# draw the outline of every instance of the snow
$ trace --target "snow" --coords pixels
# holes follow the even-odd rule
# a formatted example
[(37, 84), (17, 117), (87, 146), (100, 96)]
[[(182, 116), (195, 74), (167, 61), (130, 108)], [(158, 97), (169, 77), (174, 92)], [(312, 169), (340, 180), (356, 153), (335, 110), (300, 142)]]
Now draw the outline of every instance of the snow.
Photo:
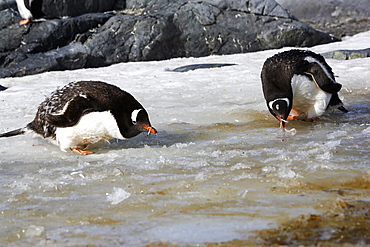
[[(279, 123), (269, 114), (261, 91), (260, 72), (266, 58), (290, 48), (251, 53), (197, 58), (182, 58), (160, 61), (124, 63), (102, 68), (44, 73), (25, 77), (0, 79), (0, 84), (10, 88), (0, 93), (0, 133), (23, 127), (32, 120), (39, 104), (53, 91), (72, 81), (97, 80), (113, 84), (132, 94), (147, 110), (152, 124), (158, 131), (157, 135), (142, 135), (126, 140), (116, 140), (90, 147), (95, 154), (83, 156), (70, 152), (61, 152), (58, 147), (37, 136), (27, 135), (0, 139), (0, 193), (2, 200), (0, 204), (0, 240), (10, 246), (31, 245), (46, 242), (56, 245), (143, 245), (155, 242), (169, 242), (181, 245), (229, 241), (233, 239), (246, 239), (254, 235), (253, 231), (272, 227), (289, 218), (302, 214), (319, 213), (328, 208), (317, 207), (317, 203), (328, 205), (337, 198), (328, 192), (306, 188), (304, 195), (288, 191), (304, 190), (303, 185), (309, 182), (330, 189), (358, 176), (369, 173), (369, 122), (370, 58), (347, 60), (326, 59), (336, 76), (336, 80), (343, 85), (340, 96), (349, 112), (345, 114), (338, 111), (326, 113), (314, 123), (294, 121), (288, 123), (287, 128), (296, 130), (296, 135), (284, 134), (279, 129)], [(365, 49), (370, 43), (370, 32), (359, 34), (344, 41), (309, 48), (317, 53), (343, 49)], [(186, 65), (203, 63), (233, 63), (237, 65), (208, 69), (200, 69), (181, 73), (168, 71)], [(356, 197), (367, 200), (368, 194), (356, 193)], [(343, 200), (352, 198), (350, 192), (342, 196)]]

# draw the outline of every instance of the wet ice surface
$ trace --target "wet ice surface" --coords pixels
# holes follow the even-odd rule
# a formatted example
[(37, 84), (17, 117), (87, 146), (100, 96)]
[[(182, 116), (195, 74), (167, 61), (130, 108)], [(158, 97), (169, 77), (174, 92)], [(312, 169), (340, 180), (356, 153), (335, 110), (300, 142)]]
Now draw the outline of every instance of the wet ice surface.
[[(71, 81), (88, 80), (100, 80), (114, 84), (131, 93), (148, 111), (152, 124), (159, 131), (158, 135), (141, 135), (129, 140), (115, 140), (91, 148), (96, 154), (84, 156), (62, 151), (46, 140), (30, 135), (0, 139), (0, 240), (10, 246), (46, 244), (73, 245), (85, 244), (106, 245), (143, 245), (154, 242), (170, 242), (182, 245), (229, 241), (235, 239), (248, 239), (258, 230), (275, 227), (284, 220), (304, 214), (319, 213), (329, 210), (336, 200), (370, 200), (369, 193), (354, 186), (339, 193), (340, 186), (357, 178), (369, 179), (370, 100), (369, 96), (370, 74), (370, 58), (344, 61), (327, 60), (343, 87), (341, 97), (350, 112), (346, 114), (336, 111), (327, 113), (314, 123), (296, 121), (288, 123), (288, 129), (296, 129), (296, 134), (283, 133), (278, 129), (279, 124), (267, 111), (262, 94), (259, 74), (265, 58), (285, 49), (227, 56), (215, 56), (203, 58), (174, 59), (165, 61), (118, 64), (105, 68), (46, 73), (22, 78), (1, 79), (0, 84), (10, 88), (0, 93), (0, 124), (1, 132), (24, 126), (33, 119), (37, 106), (49, 93)], [(368, 48), (370, 32), (343, 42), (315, 47), (311, 50), (322, 52), (338, 49)], [(238, 65), (219, 68), (202, 69), (181, 73), (165, 71), (181, 66), (200, 63), (234, 63)]]

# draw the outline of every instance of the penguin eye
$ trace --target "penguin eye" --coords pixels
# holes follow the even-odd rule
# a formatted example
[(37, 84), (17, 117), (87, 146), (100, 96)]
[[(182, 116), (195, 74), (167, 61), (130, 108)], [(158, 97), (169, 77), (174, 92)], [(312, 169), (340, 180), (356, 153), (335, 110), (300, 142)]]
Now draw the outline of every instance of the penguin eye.
[(278, 105), (277, 103), (275, 107), (277, 111), (278, 111), (280, 107), (279, 103)]

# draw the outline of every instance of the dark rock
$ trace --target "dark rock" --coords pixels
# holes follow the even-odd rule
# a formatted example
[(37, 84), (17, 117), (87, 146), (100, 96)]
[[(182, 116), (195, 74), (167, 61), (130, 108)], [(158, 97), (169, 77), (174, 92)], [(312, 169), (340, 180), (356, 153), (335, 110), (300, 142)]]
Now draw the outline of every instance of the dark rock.
[(112, 18), (103, 26), (86, 42), (86, 46), (91, 50), (91, 54), (94, 58), (90, 61), (89, 66), (93, 67), (120, 62), (133, 61), (159, 60), (187, 55), (181, 47), (180, 33), (170, 19), (165, 17), (162, 18), (137, 16), (124, 16), (116, 16)]
[(21, 26), (17, 23), (21, 20), (20, 14), (12, 9), (8, 9), (0, 11), (0, 53), (11, 51), (19, 47), (21, 43), (21, 40), (24, 34), (28, 32), (29, 28), (28, 26)]
[(1, 85), (0, 86), (0, 91), (3, 91), (7, 89), (7, 88)]
[(0, 70), (0, 78), (9, 77), (18, 77), (26, 75), (30, 75), (44, 72), (48, 71), (63, 70), (69, 70), (81, 68), (85, 66), (89, 52), (81, 43), (72, 43), (62, 48), (46, 52), (46, 53), (33, 54), (29, 55), (26, 59), (22, 61), (17, 64), (13, 64), (9, 66), (6, 70)]
[(65, 0), (43, 0), (42, 5), (42, 12), (48, 17), (53, 17), (72, 16), (76, 16), (88, 13), (96, 13), (108, 11), (113, 9), (115, 4), (115, 0), (91, 0), (87, 1)]
[[(35, 18), (41, 18), (40, 13), (41, 13), (48, 18), (57, 18), (67, 16), (75, 16), (82, 15), (88, 13), (100, 13), (113, 10), (115, 7), (120, 8), (125, 6), (125, 0), (91, 0), (87, 1), (65, 0), (33, 0), (33, 5), (38, 5), (33, 8), (33, 13), (36, 14)], [(17, 8), (16, 0), (0, 0), (0, 10), (8, 9), (12, 9), (16, 10)]]
[(168, 71), (179, 72), (187, 72), (192, 70), (201, 69), (220, 68), (218, 67), (231, 66), (235, 65), (237, 64), (223, 63), (212, 63), (208, 64), (193, 64), (179, 67), (172, 70), (168, 70)]
[(1, 0), (0, 3), (0, 10), (11, 9), (9, 8), (15, 9), (17, 8), (16, 1), (17, 0)]
[(300, 0), (299, 4), (294, 0), (277, 0), (283, 7), (287, 9), (295, 16), (301, 20), (309, 20), (321, 22), (331, 21), (341, 19), (340, 21), (342, 22), (349, 18), (353, 18), (357, 20), (366, 19), (370, 17), (369, 0), (338, 1), (334, 5), (332, 0)]
[[(82, 16), (38, 22), (35, 22), (30, 25), (24, 25), (14, 24), (4, 29), (0, 30), (0, 34), (4, 33), (8, 35), (0, 35), (0, 52), (4, 52), (0, 55), (0, 68), (19, 66), (22, 61), (26, 60), (30, 63), (34, 62), (29, 59), (33, 54), (51, 51), (52, 55), (53, 50), (62, 47), (69, 45), (78, 35), (84, 35), (89, 36), (92, 34), (91, 29), (96, 28), (101, 24), (105, 23), (112, 15), (108, 14), (98, 14), (87, 14)], [(40, 64), (37, 66), (44, 67), (50, 66), (49, 62), (44, 64)], [(11, 50), (16, 50), (11, 53), (4, 53)], [(45, 54), (46, 58), (50, 56), (50, 54)], [(61, 50), (57, 50), (53, 53), (57, 53)], [(28, 70), (27, 74), (32, 72)], [(39, 54), (40, 58), (43, 54)], [(46, 67), (45, 71), (49, 70)]]
[[(273, 0), (207, 0), (199, 1), (179, 0), (175, 1), (165, 0), (129, 0), (125, 3), (132, 13), (143, 12), (139, 15), (131, 15), (119, 13), (109, 14), (105, 13), (95, 14), (87, 14), (75, 17), (34, 22), (25, 26), (20, 26), (15, 23), (0, 30), (6, 34), (0, 36), (4, 38), (4, 42), (0, 43), (0, 71), (0, 77), (19, 76), (53, 70), (59, 70), (106, 66), (118, 62), (159, 60), (180, 57), (191, 57), (207, 56), (213, 54), (230, 54), (280, 48), (284, 46), (311, 46), (336, 41), (331, 36), (315, 30), (300, 22)], [(101, 5), (98, 11), (110, 7), (107, 0), (106, 5)], [(59, 8), (59, 3), (49, 8)], [(44, 4), (52, 0), (45, 0)], [(54, 10), (59, 13), (59, 9)]]
[(64, 46), (68, 44), (74, 40), (77, 34), (83, 34), (89, 31), (89, 29), (95, 28), (104, 23), (113, 15), (105, 14), (98, 14), (87, 14), (75, 17), (60, 19), (56, 19), (48, 21), (43, 21), (38, 23), (34, 23), (31, 27), (29, 33), (23, 36), (22, 42), (23, 44), (22, 49), (30, 53), (44, 52), (60, 47)]
[(357, 33), (370, 30), (370, 5), (369, 0), (340, 1), (336, 1), (334, 5), (333, 0), (300, 0), (298, 5), (296, 0), (277, 0), (282, 6), (288, 10), (301, 21), (306, 23), (315, 28), (331, 34), (339, 38), (343, 36), (353, 35)]
[(9, 9), (1, 10), (0, 13), (0, 30), (8, 27), (18, 22), (21, 18), (18, 12), (10, 8)]
[(165, 59), (174, 57), (189, 56), (197, 57), (215, 54), (229, 54), (262, 50), (266, 49), (279, 48), (285, 46), (311, 46), (322, 43), (327, 43), (334, 40), (328, 35), (314, 30), (307, 25), (297, 21), (273, 1), (267, 1), (275, 3), (262, 8), (262, 1), (248, 1), (243, 4), (238, 0), (218, 1), (219, 6), (216, 5), (217, 1), (210, 4), (206, 1), (196, 2), (184, 1), (167, 2), (166, 0), (139, 2), (127, 2), (136, 8), (146, 8), (147, 16), (117, 16), (110, 19), (86, 44), (90, 48), (95, 59), (90, 66), (106, 65), (116, 62)]

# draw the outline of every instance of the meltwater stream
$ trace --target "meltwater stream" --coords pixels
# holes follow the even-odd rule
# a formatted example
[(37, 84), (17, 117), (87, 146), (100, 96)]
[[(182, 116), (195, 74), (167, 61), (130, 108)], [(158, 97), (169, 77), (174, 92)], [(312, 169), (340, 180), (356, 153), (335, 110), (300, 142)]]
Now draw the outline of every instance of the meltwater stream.
[[(259, 75), (264, 59), (286, 49), (236, 55), (201, 58), (175, 59), (164, 61), (119, 64), (105, 68), (46, 73), (20, 78), (1, 79), (0, 84), (10, 88), (0, 93), (0, 132), (21, 127), (31, 121), (38, 105), (51, 91), (71, 81), (86, 80), (100, 80), (114, 84), (134, 95), (148, 111), (152, 124), (159, 131), (158, 135), (141, 135), (129, 140), (119, 141), (115, 140), (90, 148), (97, 153), (83, 157), (70, 152), (63, 152), (47, 141), (31, 135), (0, 139), (0, 243), (9, 246), (70, 246), (83, 245), (110, 246), (177, 245), (181, 246), (223, 242), (243, 246), (247, 243), (283, 244), (280, 238), (267, 238), (263, 231), (267, 229), (279, 229), (290, 220), (315, 215), (322, 218), (343, 205), (354, 205), (360, 201), (365, 203), (360, 212), (369, 212), (370, 163), (369, 158), (370, 114), (369, 79), (370, 58), (344, 61), (327, 59), (343, 88), (340, 95), (349, 111), (346, 115), (339, 111), (329, 112), (313, 123), (291, 121), (287, 128), (296, 130), (296, 134), (280, 132), (278, 123), (267, 111), (262, 95)], [(343, 42), (311, 48), (318, 52), (369, 44), (370, 32)], [(196, 63), (236, 63), (234, 66), (197, 70), (180, 73), (165, 70)], [(335, 222), (331, 223), (310, 241), (337, 241)], [(351, 243), (368, 243), (370, 237), (365, 234), (363, 239), (347, 239)]]

